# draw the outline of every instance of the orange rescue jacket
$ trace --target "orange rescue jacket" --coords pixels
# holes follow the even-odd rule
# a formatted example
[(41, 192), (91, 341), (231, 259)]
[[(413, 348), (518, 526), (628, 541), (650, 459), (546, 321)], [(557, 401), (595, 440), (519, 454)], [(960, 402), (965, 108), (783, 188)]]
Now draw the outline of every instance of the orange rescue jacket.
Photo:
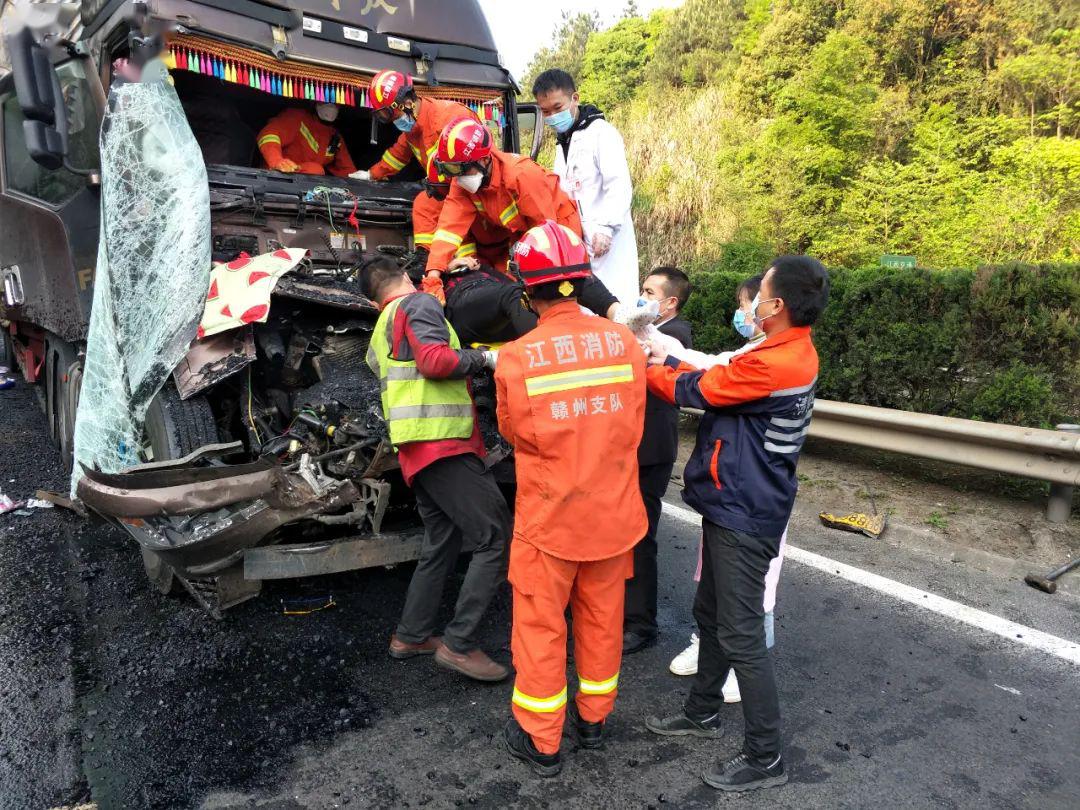
[(536, 329), (501, 348), (496, 373), (499, 430), (515, 449), (517, 485), (513, 540), (522, 540), (553, 556), (570, 561), (590, 561), (611, 558), (632, 548), (647, 532), (647, 519), (639, 485), (637, 451), (644, 425), (646, 357), (628, 328), (582, 312), (576, 301), (566, 301), (544, 312)]
[(410, 132), (401, 134), (396, 141), (370, 169), (372, 180), (383, 180), (404, 169), (412, 157), (416, 158), (426, 176), (429, 163), (434, 157), (442, 130), (452, 121), (461, 117), (469, 117), (478, 120), (476, 115), (467, 107), (457, 102), (426, 97), (421, 102), (415, 125)]
[[(298, 108), (290, 108), (272, 118), (260, 132), (257, 139), (257, 145), (267, 165), (272, 168), (284, 157), (300, 165), (309, 164), (305, 171), (316, 166), (327, 168), (330, 174), (341, 177), (347, 176), (357, 170), (345, 145), (336, 128), (321, 121), (310, 111)], [(336, 149), (330, 151), (336, 135)]]
[(488, 183), (475, 194), (467, 193), (455, 180), (443, 205), (438, 224), (432, 243), (426, 269), (444, 271), (472, 229), (475, 241), (484, 245), (505, 240), (509, 248), (525, 231), (550, 219), (571, 228), (578, 236), (582, 234), (581, 220), (575, 204), (562, 189), (558, 176), (528, 158), (493, 149), (491, 176)]

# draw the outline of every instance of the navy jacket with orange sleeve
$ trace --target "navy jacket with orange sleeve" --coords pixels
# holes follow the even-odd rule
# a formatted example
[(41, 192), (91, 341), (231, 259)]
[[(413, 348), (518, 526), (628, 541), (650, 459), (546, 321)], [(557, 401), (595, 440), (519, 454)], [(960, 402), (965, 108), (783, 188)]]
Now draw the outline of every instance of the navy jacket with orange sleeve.
[(701, 371), (670, 357), (664, 366), (651, 366), (647, 372), (648, 390), (668, 402), (704, 410), (694, 450), (685, 468), (683, 497), (686, 503), (716, 525), (759, 536), (779, 537), (787, 525), (797, 491), (796, 465), (810, 425), (819, 364), (809, 327), (794, 327), (767, 338), (756, 349), (732, 358), (730, 364)]

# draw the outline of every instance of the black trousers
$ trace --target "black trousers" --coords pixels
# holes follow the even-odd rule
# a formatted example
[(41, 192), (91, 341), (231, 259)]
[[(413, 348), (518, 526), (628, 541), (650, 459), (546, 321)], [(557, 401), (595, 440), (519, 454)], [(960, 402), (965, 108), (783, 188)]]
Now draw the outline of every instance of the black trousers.
[(658, 580), (657, 559), (658, 549), (656, 538), (658, 524), (662, 511), (662, 499), (667, 490), (674, 464), (670, 463), (640, 466), (639, 471), (639, 484), (648, 519), (647, 535), (634, 547), (634, 576), (626, 582), (624, 625), (624, 631), (631, 631), (643, 636), (653, 636), (657, 634), (657, 584)]
[[(538, 317), (527, 305), (523, 286), (490, 269), (483, 269), (465, 274), (448, 282), (446, 314), (463, 344), (504, 342), (516, 339), (532, 330), (538, 322)], [(582, 305), (602, 317), (617, 300), (600, 280), (590, 275), (584, 283), (579, 300)]]
[(423, 469), (414, 477), (413, 486), (419, 512), (425, 527), (425, 536), (420, 559), (409, 586), (404, 609), (396, 633), (399, 640), (418, 644), (433, 635), (444, 586), (460, 552), (472, 550), (472, 557), (458, 597), (453, 618), (444, 629), (443, 640), (454, 652), (465, 653), (477, 648), (476, 631), (499, 584), (506, 579), (511, 518), (506, 502), (482, 460), (472, 453), (442, 459)]
[(468, 273), (464, 278), (454, 283), (447, 295), (447, 317), (464, 345), (474, 343), (491, 343), (511, 341), (532, 330), (538, 322), (538, 316), (526, 306), (522, 285), (511, 281), (498, 279), (488, 272), (482, 270)]
[(685, 705), (687, 716), (702, 718), (717, 714), (723, 701), (721, 689), (729, 668), (734, 668), (739, 684), (745, 723), (744, 750), (751, 755), (765, 757), (780, 753), (780, 712), (772, 661), (765, 644), (763, 603), (765, 578), (770, 562), (779, 552), (780, 537), (759, 537), (723, 528), (703, 519), (704, 540), (702, 573), (694, 603), (694, 615), (699, 627), (700, 643), (697, 674)]

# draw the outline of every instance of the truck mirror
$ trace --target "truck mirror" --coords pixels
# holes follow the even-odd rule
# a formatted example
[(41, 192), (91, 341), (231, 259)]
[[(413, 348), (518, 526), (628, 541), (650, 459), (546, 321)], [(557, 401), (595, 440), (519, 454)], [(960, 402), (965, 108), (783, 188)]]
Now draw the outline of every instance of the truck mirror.
[(35, 41), (29, 28), (22, 27), (7, 38), (7, 44), (17, 98), (25, 119), (23, 126), (28, 152), (34, 161), (49, 169), (56, 169), (63, 165), (67, 152), (67, 118), (65, 104), (58, 77), (48, 53), (45, 48)]
[(544, 131), (540, 119), (539, 108), (534, 104), (517, 104), (517, 119), (521, 153), (529, 155), (534, 161), (537, 157), (541, 148)]

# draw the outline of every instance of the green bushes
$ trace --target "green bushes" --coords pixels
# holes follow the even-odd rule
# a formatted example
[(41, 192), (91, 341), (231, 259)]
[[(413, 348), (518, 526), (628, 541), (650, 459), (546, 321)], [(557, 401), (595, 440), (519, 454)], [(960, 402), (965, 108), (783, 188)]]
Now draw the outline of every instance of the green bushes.
[[(1060, 422), (1080, 420), (1080, 265), (1013, 265), (974, 270), (941, 270), (830, 269), (832, 288), (829, 306), (814, 332), (821, 360), (820, 398), (989, 421), (1044, 427)], [(735, 307), (734, 290), (743, 279), (767, 266), (768, 257), (751, 242), (726, 247), (717, 268), (691, 268), (695, 291), (684, 313), (693, 323), (696, 346), (708, 351), (734, 348), (740, 340), (729, 324)]]

